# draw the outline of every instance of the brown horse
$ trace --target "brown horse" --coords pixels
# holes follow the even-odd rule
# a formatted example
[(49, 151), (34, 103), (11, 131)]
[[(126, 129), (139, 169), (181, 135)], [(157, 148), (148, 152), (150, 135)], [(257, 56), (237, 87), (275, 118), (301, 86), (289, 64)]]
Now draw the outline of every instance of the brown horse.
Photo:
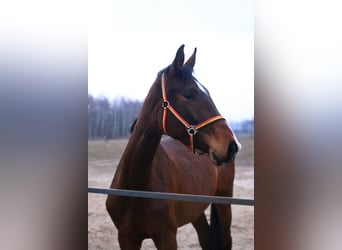
[[(239, 144), (234, 134), (216, 108), (207, 90), (192, 75), (196, 54), (196, 50), (184, 65), (184, 44), (178, 50), (175, 58), (171, 65), (159, 72), (146, 98), (126, 148), (123, 154), (112, 182), (111, 188), (192, 194), (232, 196), (234, 175), (234, 159), (239, 148)], [(191, 222), (196, 229), (199, 239), (202, 249), (231, 249), (232, 244), (230, 231), (231, 217), (231, 205), (218, 205), (212, 206), (212, 216), (219, 225), (214, 222), (209, 226), (204, 213), (209, 204), (202, 203), (167, 200), (144, 199), (109, 195), (106, 202), (107, 209), (118, 231), (118, 238), (121, 249), (127, 250), (140, 249), (143, 239), (151, 238), (158, 249), (177, 249), (176, 233), (178, 227)], [(212, 246), (210, 242), (217, 241), (219, 246)], [(166, 134), (170, 137), (162, 140), (162, 134)]]

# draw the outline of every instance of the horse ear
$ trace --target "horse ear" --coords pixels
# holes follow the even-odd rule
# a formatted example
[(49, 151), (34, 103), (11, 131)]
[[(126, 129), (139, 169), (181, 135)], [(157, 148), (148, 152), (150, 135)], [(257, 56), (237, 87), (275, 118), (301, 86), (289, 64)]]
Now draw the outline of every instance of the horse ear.
[(184, 46), (185, 46), (184, 44), (180, 46), (180, 47), (177, 51), (176, 56), (170, 67), (170, 69), (169, 73), (172, 74), (180, 70), (184, 63)]
[(186, 65), (193, 69), (193, 68), (195, 64), (196, 56), (197, 48), (195, 48), (193, 53), (190, 58), (189, 58), (185, 64)]

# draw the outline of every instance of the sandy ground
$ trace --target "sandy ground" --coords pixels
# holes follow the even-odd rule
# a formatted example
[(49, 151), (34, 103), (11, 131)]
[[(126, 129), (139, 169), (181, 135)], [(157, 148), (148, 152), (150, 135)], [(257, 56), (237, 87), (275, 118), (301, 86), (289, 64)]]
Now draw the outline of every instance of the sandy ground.
[[(117, 232), (105, 209), (105, 202), (106, 196), (101, 194), (88, 194), (88, 250), (107, 250), (120, 249), (117, 240)], [(254, 249), (254, 207), (248, 206), (232, 205), (233, 218), (231, 230), (232, 230), (233, 246), (233, 250), (245, 250)], [(117, 165), (119, 158), (107, 160), (92, 160), (88, 161), (88, 185), (92, 187), (109, 187)], [(247, 166), (237, 165), (234, 186), (234, 197), (247, 198), (254, 198), (254, 167), (247, 164)], [(177, 235), (178, 249), (201, 249), (198, 242), (197, 235), (191, 224), (188, 224), (178, 229)], [(142, 249), (156, 249), (152, 240), (147, 239), (143, 242)], [(209, 212), (207, 208), (206, 213), (209, 219)]]

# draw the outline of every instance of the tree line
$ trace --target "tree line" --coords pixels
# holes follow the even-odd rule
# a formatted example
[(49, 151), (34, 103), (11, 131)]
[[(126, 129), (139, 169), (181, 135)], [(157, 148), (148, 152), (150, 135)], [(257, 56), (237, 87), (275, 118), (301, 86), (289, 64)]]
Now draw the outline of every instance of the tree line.
[(109, 139), (124, 138), (129, 136), (130, 132), (130, 128), (132, 124), (137, 117), (139, 113), (142, 106), (142, 102), (137, 100), (131, 100), (123, 97), (115, 99), (110, 102), (106, 97), (94, 97), (88, 93), (88, 139)]

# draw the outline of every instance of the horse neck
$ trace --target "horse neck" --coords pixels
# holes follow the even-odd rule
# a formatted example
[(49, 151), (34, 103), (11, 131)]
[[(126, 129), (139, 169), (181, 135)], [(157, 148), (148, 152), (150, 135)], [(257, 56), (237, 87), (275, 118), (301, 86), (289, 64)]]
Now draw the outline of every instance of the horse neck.
[(161, 105), (162, 100), (160, 87), (156, 84), (154, 84), (146, 98), (136, 124), (129, 140), (118, 167), (118, 171), (120, 171), (121, 184), (125, 186), (125, 188), (140, 189), (145, 187), (149, 179), (152, 169), (152, 163), (154, 158), (162, 136), (161, 121), (162, 108)]

